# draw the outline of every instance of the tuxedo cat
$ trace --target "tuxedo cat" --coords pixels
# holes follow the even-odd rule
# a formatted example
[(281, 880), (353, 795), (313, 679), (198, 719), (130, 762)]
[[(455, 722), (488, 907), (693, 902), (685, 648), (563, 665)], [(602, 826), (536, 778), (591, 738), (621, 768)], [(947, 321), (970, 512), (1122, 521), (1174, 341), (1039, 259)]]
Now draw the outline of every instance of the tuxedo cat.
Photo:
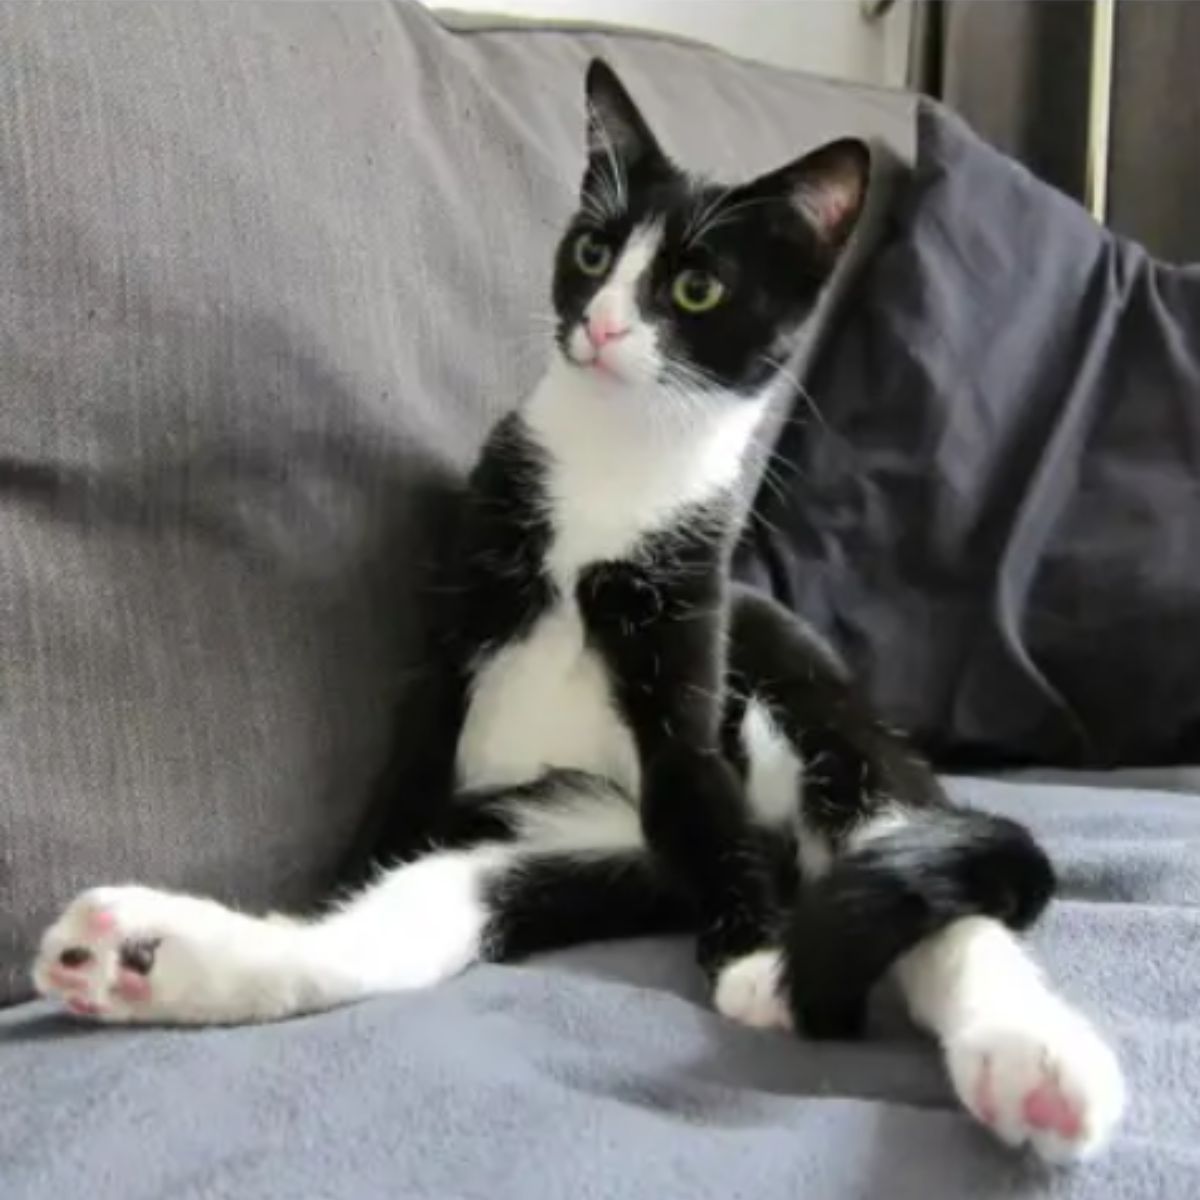
[(953, 1085), (966, 1108), (1003, 1139), (1059, 1161), (1085, 1156), (1105, 1142), (1123, 1107), (1117, 1060), (1088, 1023), (1049, 988), (1011, 931), (1031, 924), (1052, 896), (1048, 859), (1019, 824), (951, 805), (926, 763), (872, 715), (832, 652), (797, 619), (763, 597), (731, 587), (727, 572), (746, 466), (765, 412), (791, 395), (790, 357), (862, 208), (870, 158), (861, 142), (838, 140), (752, 182), (724, 189), (680, 171), (663, 152), (621, 84), (602, 62), (588, 70), (588, 155), (579, 208), (560, 243), (554, 269), (555, 342), (543, 382), (488, 438), (467, 490), (443, 589), (444, 617), (420, 727), (401, 730), (423, 765), (392, 800), (395, 812), (432, 797), (433, 824), (417, 850), (394, 837), (402, 820), (378, 830), (379, 871), (363, 889), (314, 920), (259, 919), (205, 899), (132, 886), (91, 889), (45, 934), (33, 977), (77, 1013), (112, 1022), (229, 1023), (271, 1020), (392, 991), (432, 986), (479, 960), (505, 960), (582, 940), (692, 931), (719, 1010), (735, 1020), (829, 1036), (857, 1033), (870, 986), (891, 971), (915, 1019), (940, 1039)]

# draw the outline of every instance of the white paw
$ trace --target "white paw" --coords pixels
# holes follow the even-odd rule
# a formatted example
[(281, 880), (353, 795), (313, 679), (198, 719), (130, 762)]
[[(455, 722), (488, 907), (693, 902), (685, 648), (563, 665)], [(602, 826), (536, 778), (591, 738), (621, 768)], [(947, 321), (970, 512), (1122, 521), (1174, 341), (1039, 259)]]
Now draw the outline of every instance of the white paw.
[(753, 1028), (792, 1030), (792, 1018), (781, 989), (782, 969), (781, 955), (777, 949), (759, 950), (733, 962), (720, 970), (714, 992), (714, 1005), (722, 1015)]
[(1125, 1107), (1125, 1085), (1116, 1056), (1084, 1017), (1057, 1000), (1002, 1019), (991, 1017), (974, 1022), (946, 1042), (947, 1063), (953, 1084), (965, 1108), (1006, 1143), (1016, 1146), (1030, 1145), (1047, 1162), (1062, 1164), (1078, 1161), (1097, 1153), (1108, 1141)]
[(94, 888), (78, 896), (44, 935), (32, 972), (35, 987), (43, 996), (60, 999), (75, 1014), (115, 1023), (168, 1021), (203, 1022), (213, 1019), (212, 998), (223, 990), (220, 975), (221, 946), (247, 918), (209, 900), (134, 886)]

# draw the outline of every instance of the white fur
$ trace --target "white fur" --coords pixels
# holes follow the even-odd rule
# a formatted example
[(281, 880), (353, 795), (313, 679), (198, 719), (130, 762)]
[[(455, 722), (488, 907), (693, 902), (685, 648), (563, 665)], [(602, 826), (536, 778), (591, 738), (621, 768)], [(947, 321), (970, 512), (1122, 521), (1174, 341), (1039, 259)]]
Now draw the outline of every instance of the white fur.
[(681, 400), (666, 395), (653, 383), (629, 385), (556, 360), (524, 409), (527, 426), (548, 453), (551, 518), (556, 534), (549, 558), (557, 582), (564, 588), (573, 587), (578, 569), (592, 562), (626, 556), (646, 533), (667, 526), (683, 506), (704, 501), (735, 484), (769, 397), (731, 399), (714, 395)]
[(827, 838), (807, 825), (802, 817), (798, 824), (797, 835), (798, 855), (803, 878), (810, 882), (818, 879), (829, 871), (834, 858), (833, 851)]
[(883, 809), (850, 833), (847, 839), (847, 849), (856, 850), (899, 830), (910, 824), (910, 817), (899, 808)]
[(482, 902), (482, 884), (511, 863), (518, 852), (507, 846), (482, 846), (462, 851), (442, 851), (381, 874), (375, 883), (343, 904), (339, 910), (312, 926), (312, 948), (326, 961), (337, 962), (345, 972), (355, 971), (364, 988), (372, 993), (427, 987), (460, 971), (479, 955), (479, 939), (489, 915)]
[[(1125, 1107), (1125, 1087), (1117, 1058), (1086, 1018), (1050, 989), (1018, 940), (999, 923), (979, 916), (961, 920), (917, 946), (894, 969), (914, 1019), (933, 1033), (942, 1044), (951, 1081), (964, 1107), (1003, 1140), (1014, 1146), (1029, 1145), (1047, 1162), (1066, 1163), (1089, 1157), (1106, 1145)], [(1038, 1098), (1074, 1116), (1071, 1124), (1058, 1127), (1038, 1120)]]
[[(569, 355), (576, 367), (599, 364), (592, 373), (619, 385), (654, 384), (662, 364), (658, 334), (655, 326), (641, 318), (637, 298), (639, 282), (653, 260), (662, 241), (662, 224), (651, 222), (634, 229), (626, 241), (610, 274), (588, 303), (583, 319), (571, 333), (567, 342)], [(625, 331), (624, 335), (599, 349), (593, 346), (584, 327), (591, 320)]]
[(659, 250), (663, 236), (663, 228), (660, 222), (653, 221), (641, 225), (630, 234), (611, 273), (587, 305), (586, 314), (589, 318), (605, 317), (617, 327), (628, 329), (631, 335), (637, 335), (644, 330), (657, 343), (653, 328), (641, 319), (637, 299), (637, 289)]
[(569, 792), (555, 802), (522, 807), (517, 813), (520, 844), (535, 852), (586, 858), (635, 850), (643, 845), (639, 812), (628, 799), (610, 789), (597, 791)]
[(749, 762), (746, 784), (748, 799), (757, 822), (769, 826), (792, 826), (796, 820), (803, 773), (802, 766), (790, 743), (778, 728), (765, 704), (752, 697), (747, 703), (742, 723), (741, 738)]
[(742, 727), (742, 736), (748, 760), (747, 796), (757, 821), (768, 826), (791, 826), (797, 839), (797, 853), (803, 877), (811, 882), (827, 872), (832, 862), (833, 852), (828, 840), (805, 821), (800, 801), (805, 768), (788, 739), (778, 728), (765, 705), (752, 698), (747, 705)]
[(777, 949), (764, 949), (745, 956), (726, 965), (718, 974), (714, 991), (714, 1006), (722, 1015), (753, 1028), (791, 1030), (792, 1026), (791, 1014), (781, 991), (782, 957)]
[(572, 767), (602, 775), (633, 790), (640, 774), (632, 736), (613, 706), (607, 674), (593, 651), (586, 645), (582, 621), (573, 597), (556, 604), (521, 641), (501, 647), (479, 670), (473, 685), (469, 710), (459, 739), (457, 762), (460, 781), (468, 787), (496, 786), (526, 782), (552, 767)]

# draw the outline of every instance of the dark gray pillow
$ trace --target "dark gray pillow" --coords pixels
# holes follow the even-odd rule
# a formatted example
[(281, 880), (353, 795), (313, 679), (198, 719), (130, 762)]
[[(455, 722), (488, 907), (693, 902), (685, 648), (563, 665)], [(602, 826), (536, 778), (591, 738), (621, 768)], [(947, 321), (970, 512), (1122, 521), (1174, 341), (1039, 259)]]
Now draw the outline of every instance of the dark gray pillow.
[(928, 103), (919, 114), (918, 164), (883, 247), (849, 299), (849, 313), (810, 376), (811, 401), (800, 405), (779, 447), (784, 477), (762, 491), (743, 567), (816, 622), (864, 677), (886, 715), (915, 733), (946, 762), (1090, 764), (1200, 762), (1200, 269), (1167, 267), (1096, 225), (1084, 210), (984, 144), (947, 111)]

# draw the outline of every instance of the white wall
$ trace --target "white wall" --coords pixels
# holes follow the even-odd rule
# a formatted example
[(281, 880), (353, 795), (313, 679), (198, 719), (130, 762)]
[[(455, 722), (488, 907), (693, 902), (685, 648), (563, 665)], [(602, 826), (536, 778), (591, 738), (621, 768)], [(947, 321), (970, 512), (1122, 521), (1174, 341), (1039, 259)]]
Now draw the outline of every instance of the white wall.
[(902, 86), (904, 79), (910, 12), (907, 0), (901, 0), (880, 21), (867, 20), (861, 0), (448, 0), (423, 0), (430, 7), (564, 20), (586, 20), (672, 32), (713, 44), (746, 57), (821, 74), (872, 83)]

